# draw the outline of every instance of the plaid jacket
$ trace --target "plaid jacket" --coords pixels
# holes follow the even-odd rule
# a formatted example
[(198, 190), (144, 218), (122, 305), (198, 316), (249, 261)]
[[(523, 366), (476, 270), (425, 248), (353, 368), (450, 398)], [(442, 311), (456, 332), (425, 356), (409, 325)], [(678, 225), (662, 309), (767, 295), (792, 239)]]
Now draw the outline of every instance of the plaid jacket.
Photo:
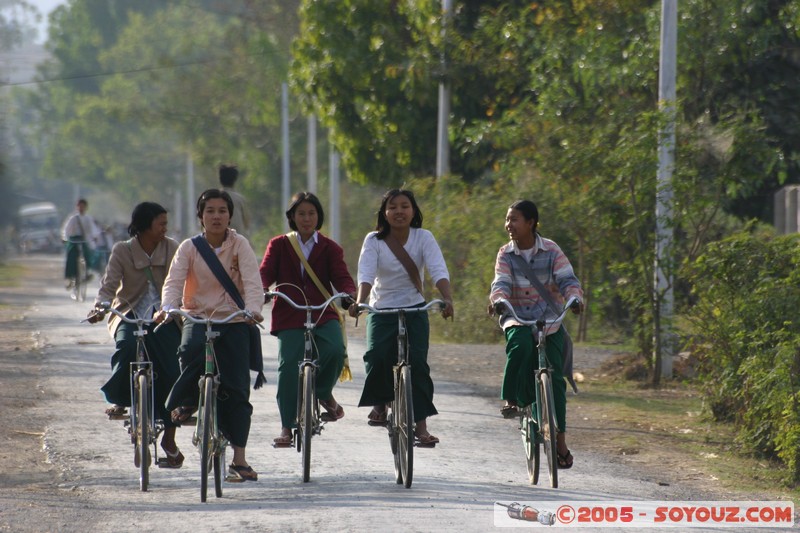
[[(508, 299), (519, 317), (526, 320), (535, 320), (542, 317), (555, 318), (547, 308), (547, 304), (537, 290), (523, 274), (519, 268), (515, 269), (510, 254), (521, 255), (515, 243), (512, 241), (500, 248), (497, 255), (495, 267), (495, 276), (491, 286), (490, 300), (494, 302), (501, 298)], [(537, 234), (536, 241), (530, 264), (538, 279), (551, 294), (557, 304), (563, 305), (567, 299), (573, 296), (583, 297), (582, 288), (567, 257), (554, 241), (543, 238)], [(500, 319), (503, 329), (520, 324), (510, 316), (505, 315)], [(560, 322), (548, 327), (547, 334), (555, 332), (560, 326)]]

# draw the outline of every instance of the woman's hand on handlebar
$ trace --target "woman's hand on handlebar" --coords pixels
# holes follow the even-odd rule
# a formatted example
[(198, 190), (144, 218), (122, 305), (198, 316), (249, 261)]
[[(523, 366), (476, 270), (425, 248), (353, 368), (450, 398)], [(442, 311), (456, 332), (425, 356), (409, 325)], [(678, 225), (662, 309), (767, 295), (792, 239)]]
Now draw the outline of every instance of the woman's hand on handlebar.
[(448, 299), (444, 299), (444, 307), (441, 312), (442, 317), (446, 319), (454, 317), (454, 308), (452, 300)]
[(262, 323), (264, 319), (263, 315), (259, 312), (253, 311), (252, 313), (251, 311), (252, 319), (245, 319), (248, 324)]
[(163, 309), (158, 311), (154, 314), (153, 319), (157, 324), (166, 323), (172, 320), (172, 316)]
[(354, 300), (351, 304), (347, 309), (348, 314), (353, 318), (357, 318), (360, 313), (359, 306), (359, 302), (357, 302), (354, 298)]

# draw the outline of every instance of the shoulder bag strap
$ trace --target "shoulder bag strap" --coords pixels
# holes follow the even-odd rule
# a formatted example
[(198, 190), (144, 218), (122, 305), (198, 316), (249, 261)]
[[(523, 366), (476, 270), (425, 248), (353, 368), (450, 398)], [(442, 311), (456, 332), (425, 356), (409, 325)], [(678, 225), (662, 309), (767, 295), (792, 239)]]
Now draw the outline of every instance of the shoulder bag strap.
[(531, 283), (536, 289), (551, 311), (557, 316), (560, 312), (553, 298), (538, 278), (530, 265), (523, 257), (512, 252), (509, 254), (513, 263), (522, 270), (523, 274)]
[(384, 242), (386, 243), (390, 250), (401, 263), (407, 272), (412, 282), (420, 294), (423, 294), (421, 278), (417, 266), (403, 246), (399, 241), (390, 234), (389, 234), (384, 238)]
[(206, 262), (212, 272), (240, 309), (244, 309), (245, 305), (244, 300), (230, 277), (227, 273), (216, 255), (204, 237), (200, 234), (191, 239), (198, 251)]

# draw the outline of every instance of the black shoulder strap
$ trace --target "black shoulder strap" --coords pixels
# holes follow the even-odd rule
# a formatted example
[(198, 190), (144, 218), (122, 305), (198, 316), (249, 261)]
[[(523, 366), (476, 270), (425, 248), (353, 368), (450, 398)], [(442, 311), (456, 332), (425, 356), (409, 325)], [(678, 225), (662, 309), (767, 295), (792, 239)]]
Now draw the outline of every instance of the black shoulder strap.
[(245, 304), (241, 295), (230, 277), (227, 273), (216, 255), (204, 237), (200, 234), (191, 238), (192, 242), (206, 262), (212, 272), (226, 291), (227, 291), (240, 309), (245, 309)]

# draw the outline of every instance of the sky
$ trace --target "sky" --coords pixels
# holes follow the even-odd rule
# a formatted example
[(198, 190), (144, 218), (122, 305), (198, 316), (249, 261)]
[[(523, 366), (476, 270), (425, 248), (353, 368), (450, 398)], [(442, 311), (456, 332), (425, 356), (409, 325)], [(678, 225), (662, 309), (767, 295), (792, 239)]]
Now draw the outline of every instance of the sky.
[(25, 0), (30, 4), (37, 8), (43, 16), (43, 20), (38, 27), (38, 37), (37, 42), (41, 43), (45, 41), (47, 36), (46, 23), (49, 13), (60, 5), (68, 3), (66, 0)]

